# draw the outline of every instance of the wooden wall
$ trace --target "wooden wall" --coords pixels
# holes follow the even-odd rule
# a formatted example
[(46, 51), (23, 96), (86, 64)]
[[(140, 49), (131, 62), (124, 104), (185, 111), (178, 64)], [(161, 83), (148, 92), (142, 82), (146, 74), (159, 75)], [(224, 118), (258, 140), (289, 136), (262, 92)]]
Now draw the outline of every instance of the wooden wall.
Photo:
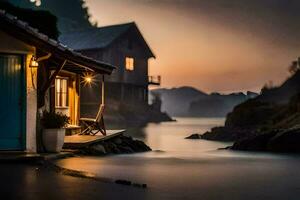
[[(106, 81), (111, 82), (116, 82), (125, 83), (143, 86), (148, 86), (148, 57), (146, 52), (140, 41), (135, 38), (133, 33), (128, 32), (107, 48), (103, 49), (90, 50), (80, 51), (84, 54), (95, 59), (115, 65), (117, 68), (111, 76), (106, 76)], [(125, 57), (130, 57), (134, 58), (134, 62), (135, 70), (133, 71), (129, 71), (125, 69)]]
[[(149, 54), (145, 50), (143, 42), (136, 38), (136, 33), (129, 31), (107, 48), (103, 49), (90, 50), (80, 51), (84, 54), (95, 59), (115, 65), (117, 68), (111, 76), (105, 76), (105, 89), (106, 107), (114, 106), (123, 104), (137, 105), (141, 106), (148, 105), (148, 64)], [(101, 101), (101, 76), (99, 76), (95, 84), (91, 86), (81, 87), (81, 112), (83, 116), (93, 116), (93, 112), (98, 110), (98, 107)], [(125, 69), (125, 57), (130, 57), (134, 58), (134, 71), (129, 71)]]

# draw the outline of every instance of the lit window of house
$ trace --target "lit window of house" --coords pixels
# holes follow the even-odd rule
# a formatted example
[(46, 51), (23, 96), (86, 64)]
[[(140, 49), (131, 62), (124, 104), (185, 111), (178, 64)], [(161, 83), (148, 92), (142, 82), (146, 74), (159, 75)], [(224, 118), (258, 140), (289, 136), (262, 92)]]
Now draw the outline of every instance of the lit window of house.
[(126, 70), (131, 71), (135, 70), (134, 69), (134, 58), (128, 57), (126, 57), (125, 64)]
[(68, 107), (68, 80), (65, 78), (56, 78), (55, 83), (55, 107), (61, 108)]

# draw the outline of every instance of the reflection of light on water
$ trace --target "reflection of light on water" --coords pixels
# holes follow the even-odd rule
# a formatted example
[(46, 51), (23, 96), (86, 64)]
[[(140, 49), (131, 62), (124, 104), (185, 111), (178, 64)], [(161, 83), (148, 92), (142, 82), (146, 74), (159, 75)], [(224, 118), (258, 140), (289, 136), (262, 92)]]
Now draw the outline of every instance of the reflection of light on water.
[[(149, 124), (148, 126), (141, 130), (144, 140), (152, 149), (157, 150), (161, 150), (167, 152), (169, 155), (174, 156), (178, 155), (181, 156), (186, 156), (193, 155), (198, 156), (198, 154), (202, 152), (214, 150), (218, 148), (223, 148), (229, 145), (225, 143), (199, 140), (189, 140), (183, 139), (186, 137), (194, 133), (203, 133), (211, 128), (215, 126), (219, 126), (224, 124), (224, 118), (177, 118), (177, 122), (169, 122), (158, 124)], [(156, 155), (161, 157), (163, 155)]]
[[(210, 157), (219, 148), (223, 148), (230, 145), (231, 143), (216, 142), (203, 140), (189, 140), (183, 139), (189, 135), (201, 131), (206, 131), (215, 126), (223, 125), (224, 121), (224, 118), (211, 118), (207, 119), (203, 118), (178, 118), (177, 122), (169, 122), (158, 124), (150, 124), (146, 127), (138, 130), (137, 129), (131, 130), (128, 134), (132, 133), (134, 137), (144, 140), (154, 151), (150, 152), (130, 155), (113, 156), (113, 158), (125, 158), (130, 159), (134, 158), (139, 159), (143, 158), (152, 159), (160, 158), (167, 159), (174, 158), (193, 159), (201, 157)], [(86, 162), (89, 162), (89, 168), (93, 169), (95, 167), (100, 171), (102, 170), (101, 165), (109, 165), (109, 163), (103, 163), (108, 160), (106, 159), (96, 161), (90, 158), (85, 158)], [(73, 167), (78, 168), (86, 167), (86, 163), (81, 163), (76, 160), (68, 160), (68, 165)], [(142, 137), (138, 137), (140, 133)], [(205, 121), (209, 122), (206, 125)]]

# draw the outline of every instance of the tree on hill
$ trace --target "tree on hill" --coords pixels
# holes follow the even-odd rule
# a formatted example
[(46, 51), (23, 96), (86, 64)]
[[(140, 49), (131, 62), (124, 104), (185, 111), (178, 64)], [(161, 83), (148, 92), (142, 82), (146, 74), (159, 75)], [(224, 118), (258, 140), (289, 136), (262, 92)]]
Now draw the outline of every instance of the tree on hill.
[(81, 29), (89, 28), (94, 26), (90, 21), (90, 15), (87, 7), (84, 0), (6, 0), (8, 1), (16, 6), (23, 8), (28, 8), (38, 10), (45, 10), (49, 11), (53, 14), (58, 17), (58, 27), (60, 32), (68, 32)]
[(273, 83), (274, 82), (270, 81), (264, 85), (261, 90), (261, 94), (265, 94), (267, 92), (273, 89), (274, 88), (275, 88)]
[(293, 61), (289, 67), (289, 71), (291, 74), (295, 74), (298, 70), (299, 72), (300, 66), (300, 59), (299, 57), (297, 61)]

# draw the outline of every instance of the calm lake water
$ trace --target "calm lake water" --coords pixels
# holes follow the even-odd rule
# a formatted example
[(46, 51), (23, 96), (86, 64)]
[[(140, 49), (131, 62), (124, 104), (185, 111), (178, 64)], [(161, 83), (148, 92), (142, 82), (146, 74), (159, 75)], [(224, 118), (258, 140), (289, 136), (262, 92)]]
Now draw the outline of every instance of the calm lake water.
[(225, 119), (199, 118), (178, 118), (176, 122), (172, 122), (157, 124), (150, 124), (141, 130), (129, 130), (130, 135), (146, 142), (154, 151), (140, 154), (100, 157), (81, 157), (65, 159), (57, 162), (63, 167), (95, 173), (97, 176), (115, 179), (124, 179), (139, 183), (147, 183), (149, 188), (145, 191), (145, 199), (250, 199), (300, 199), (300, 156), (280, 155), (261, 153), (250, 153), (225, 150), (216, 150), (230, 145), (230, 143), (216, 142), (201, 140), (187, 140), (183, 138), (193, 133), (202, 133), (210, 129), (211, 127), (223, 125)]

